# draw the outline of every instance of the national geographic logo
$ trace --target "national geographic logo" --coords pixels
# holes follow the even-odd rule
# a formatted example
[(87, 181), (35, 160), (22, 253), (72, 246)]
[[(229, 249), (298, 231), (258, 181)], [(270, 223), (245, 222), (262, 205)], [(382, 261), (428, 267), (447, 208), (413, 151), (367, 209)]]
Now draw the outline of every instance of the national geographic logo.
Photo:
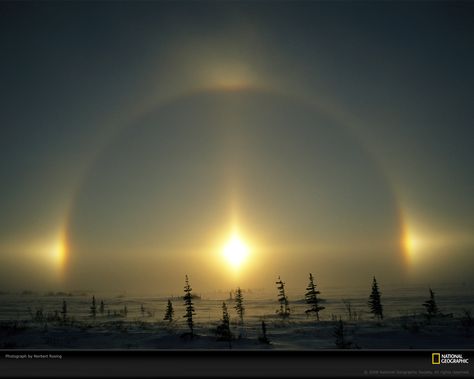
[(448, 353), (446, 354), (436, 353), (432, 353), (432, 364), (434, 365), (447, 364), (469, 364), (469, 360), (468, 358), (464, 358), (462, 354), (452, 354)]

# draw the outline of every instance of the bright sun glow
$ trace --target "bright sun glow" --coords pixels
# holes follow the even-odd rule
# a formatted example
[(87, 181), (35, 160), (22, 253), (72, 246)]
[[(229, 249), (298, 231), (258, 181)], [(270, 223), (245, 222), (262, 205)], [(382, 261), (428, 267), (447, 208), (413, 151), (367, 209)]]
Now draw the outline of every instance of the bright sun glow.
[(406, 248), (408, 252), (413, 253), (420, 245), (420, 240), (412, 235), (407, 234), (405, 237), (405, 242), (404, 240), (405, 245), (405, 249)]
[(66, 248), (64, 239), (61, 237), (55, 242), (50, 251), (51, 257), (56, 264), (60, 267), (62, 267), (64, 263), (65, 260)]
[(234, 235), (228, 242), (224, 247), (223, 252), (224, 256), (231, 265), (232, 267), (237, 268), (241, 266), (241, 264), (247, 259), (249, 249), (240, 239), (237, 235)]

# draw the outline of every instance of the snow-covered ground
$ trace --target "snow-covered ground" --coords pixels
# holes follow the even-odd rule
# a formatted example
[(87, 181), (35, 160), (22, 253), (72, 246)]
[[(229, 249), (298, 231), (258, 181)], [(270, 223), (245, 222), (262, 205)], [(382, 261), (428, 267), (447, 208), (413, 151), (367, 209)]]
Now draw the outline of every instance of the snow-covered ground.
[[(337, 347), (335, 334), (339, 318), (343, 320), (344, 336), (351, 348), (374, 349), (399, 348), (428, 348), (433, 349), (474, 348), (474, 325), (468, 326), (465, 310), (474, 311), (474, 296), (468, 289), (441, 291), (437, 299), (440, 310), (444, 315), (429, 321), (423, 315), (424, 309), (421, 304), (428, 298), (426, 291), (419, 289), (388, 289), (382, 296), (385, 314), (384, 320), (380, 322), (372, 318), (367, 307), (368, 294), (354, 291), (348, 297), (338, 290), (326, 291), (322, 305), (326, 307), (321, 313), (319, 322), (313, 317), (306, 317), (307, 305), (295, 295), (290, 299), (291, 315), (289, 319), (282, 320), (275, 312), (278, 307), (276, 300), (258, 293), (244, 293), (246, 309), (243, 326), (239, 325), (233, 300), (212, 298), (203, 295), (201, 299), (194, 299), (196, 313), (194, 317), (196, 338), (191, 339), (182, 337), (188, 331), (184, 317), (184, 305), (180, 298), (172, 299), (175, 312), (173, 324), (163, 320), (167, 301), (166, 297), (101, 296), (96, 294), (98, 312), (95, 318), (90, 317), (91, 294), (56, 295), (50, 296), (31, 294), (0, 294), (0, 348), (122, 349), (332, 349)], [(215, 330), (222, 316), (222, 300), (227, 302), (231, 319), (231, 330), (235, 338), (230, 342), (216, 340)], [(63, 299), (67, 302), (68, 313), (66, 323), (55, 319), (55, 312), (61, 312)], [(259, 342), (262, 320), (266, 322), (269, 344)], [(38, 309), (42, 310), (43, 319), (35, 319)], [(104, 313), (99, 312), (101, 299), (105, 305)], [(348, 300), (351, 306), (351, 316), (347, 310)], [(128, 313), (124, 315), (123, 310), (126, 305)]]

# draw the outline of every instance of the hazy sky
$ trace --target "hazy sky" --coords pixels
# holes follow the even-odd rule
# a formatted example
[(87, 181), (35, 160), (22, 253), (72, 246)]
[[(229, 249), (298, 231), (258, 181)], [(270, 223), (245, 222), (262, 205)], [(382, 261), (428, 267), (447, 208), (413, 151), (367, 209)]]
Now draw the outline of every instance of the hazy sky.
[[(304, 287), (310, 270), (322, 286), (369, 284), (373, 274), (383, 283), (430, 283), (470, 281), (474, 264), (474, 99), (474, 4), (466, 2), (229, 2), (0, 2), (0, 289), (80, 289), (179, 293), (187, 272), (196, 291), (236, 287), (272, 289), (276, 277), (280, 274), (290, 288)], [(222, 249), (234, 232), (249, 248), (247, 260), (236, 270), (224, 260)]]

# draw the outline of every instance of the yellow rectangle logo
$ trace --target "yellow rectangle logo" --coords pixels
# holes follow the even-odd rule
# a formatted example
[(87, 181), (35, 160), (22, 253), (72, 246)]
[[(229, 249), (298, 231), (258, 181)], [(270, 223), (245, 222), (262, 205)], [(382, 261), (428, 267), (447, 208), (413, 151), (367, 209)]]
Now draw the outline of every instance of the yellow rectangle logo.
[(432, 353), (432, 364), (435, 365), (439, 365), (440, 363), (440, 353)]

